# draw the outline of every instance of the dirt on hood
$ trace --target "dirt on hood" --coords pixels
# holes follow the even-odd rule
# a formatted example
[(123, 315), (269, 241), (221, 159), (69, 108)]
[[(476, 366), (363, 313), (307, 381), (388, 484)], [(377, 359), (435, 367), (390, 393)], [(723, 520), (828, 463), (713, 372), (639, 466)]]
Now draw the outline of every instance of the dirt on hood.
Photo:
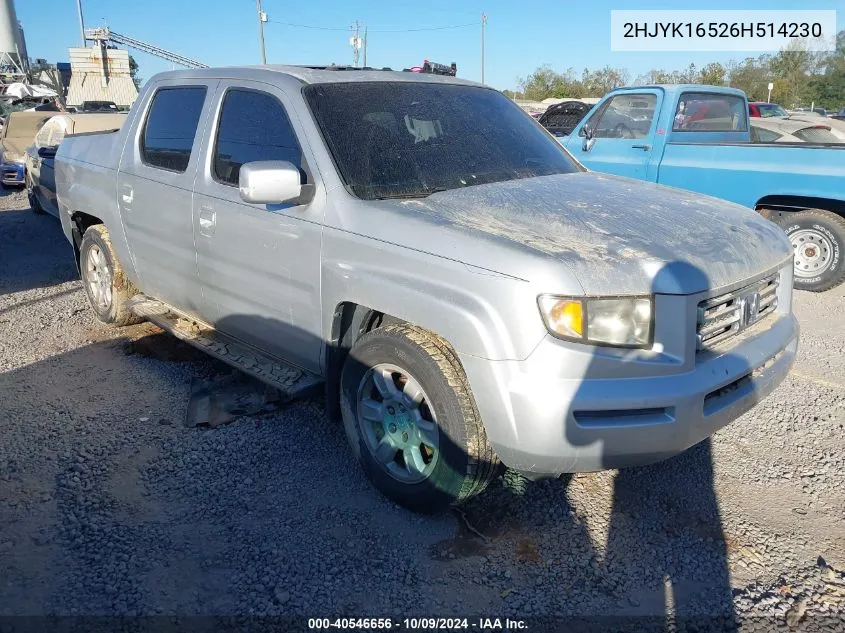
[[(502, 244), (529, 250), (565, 263), (588, 293), (650, 292), (691, 293), (744, 280), (785, 262), (791, 255), (790, 246), (781, 229), (752, 210), (716, 198), (626, 178), (588, 172), (508, 181), (440, 192), (423, 199), (399, 203), (406, 211), (427, 216), (432, 220)], [(495, 252), (468, 249), (466, 263), (518, 276), (520, 271), (502, 270), (508, 260)]]

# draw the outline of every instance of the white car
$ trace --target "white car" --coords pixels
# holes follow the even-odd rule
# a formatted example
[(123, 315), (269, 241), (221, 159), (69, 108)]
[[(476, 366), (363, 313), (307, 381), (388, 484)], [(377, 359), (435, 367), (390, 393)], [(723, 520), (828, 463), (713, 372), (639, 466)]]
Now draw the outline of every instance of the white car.
[(750, 118), (752, 143), (805, 143), (822, 144), (841, 143), (845, 142), (845, 134), (841, 137), (833, 132), (830, 125), (822, 124), (815, 120), (805, 120), (790, 118)]
[(827, 117), (823, 117), (817, 113), (813, 112), (799, 112), (790, 115), (787, 120), (811, 123), (817, 125), (828, 126), (832, 134), (838, 138), (840, 142), (845, 142), (845, 121)]

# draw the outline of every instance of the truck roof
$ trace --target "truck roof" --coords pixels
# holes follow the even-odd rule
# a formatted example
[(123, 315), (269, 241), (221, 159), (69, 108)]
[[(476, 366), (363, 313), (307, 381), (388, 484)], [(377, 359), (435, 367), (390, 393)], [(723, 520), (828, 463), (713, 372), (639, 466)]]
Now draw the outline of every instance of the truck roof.
[(254, 66), (238, 66), (180, 70), (158, 73), (152, 77), (150, 81), (157, 80), (219, 78), (245, 79), (271, 81), (282, 75), (289, 76), (303, 84), (317, 84), (322, 83), (395, 81), (483, 86), (484, 85), (455, 77), (432, 74), (397, 71), (384, 69), (329, 65), (325, 66), (275, 65), (256, 65)]
[(646, 89), (658, 89), (662, 90), (668, 94), (676, 94), (682, 92), (700, 92), (735, 95), (745, 98), (745, 93), (740, 89), (722, 86), (717, 86), (701, 84), (648, 84), (644, 85), (620, 87), (614, 91), (630, 91)]

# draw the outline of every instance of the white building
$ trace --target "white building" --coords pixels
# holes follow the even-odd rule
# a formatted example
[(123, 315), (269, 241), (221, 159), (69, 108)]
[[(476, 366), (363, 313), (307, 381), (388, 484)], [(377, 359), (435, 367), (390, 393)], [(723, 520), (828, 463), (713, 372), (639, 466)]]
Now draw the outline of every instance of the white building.
[(129, 107), (137, 97), (138, 93), (130, 74), (128, 51), (120, 49), (110, 49), (96, 45), (91, 47), (81, 48), (68, 48), (71, 67), (71, 77), (66, 100), (68, 106), (79, 106), (85, 101), (112, 101), (119, 107)]

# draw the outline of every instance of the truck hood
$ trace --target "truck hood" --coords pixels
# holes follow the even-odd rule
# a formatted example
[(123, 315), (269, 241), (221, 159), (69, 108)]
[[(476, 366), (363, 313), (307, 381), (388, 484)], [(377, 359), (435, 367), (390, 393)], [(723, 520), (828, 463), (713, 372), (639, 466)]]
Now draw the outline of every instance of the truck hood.
[[(741, 281), (784, 263), (791, 254), (791, 247), (782, 230), (750, 209), (712, 197), (632, 179), (591, 172), (580, 172), (487, 184), (436, 193), (423, 199), (400, 202), (406, 211), (413, 209), (441, 225), (446, 224), (478, 237), (561, 262), (569, 268), (587, 294), (654, 293), (691, 294)], [(496, 248), (465, 248), (460, 259), (468, 264), (526, 279), (526, 270), (516, 270), (525, 259), (509, 257)]]

